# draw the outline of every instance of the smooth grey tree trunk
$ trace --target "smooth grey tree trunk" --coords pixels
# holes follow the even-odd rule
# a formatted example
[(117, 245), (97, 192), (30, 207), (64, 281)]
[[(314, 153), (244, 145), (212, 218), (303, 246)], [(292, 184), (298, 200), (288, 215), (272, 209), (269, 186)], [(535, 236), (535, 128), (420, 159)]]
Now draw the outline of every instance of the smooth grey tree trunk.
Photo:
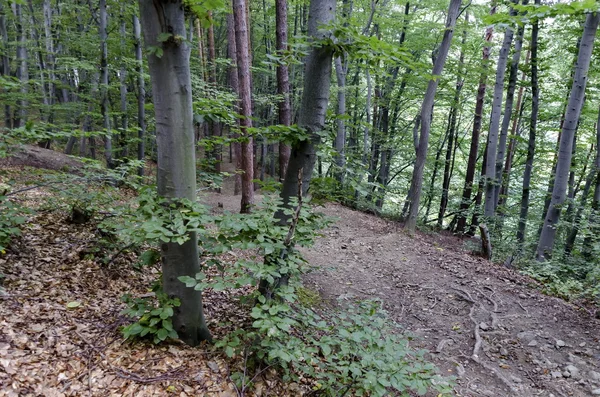
[(434, 64), (432, 74), (435, 77), (429, 81), (420, 113), (421, 127), (416, 159), (411, 182), (411, 193), (409, 214), (405, 225), (410, 235), (415, 233), (422, 189), (424, 167), (426, 161), (433, 108), (435, 95), (438, 85), (440, 76), (443, 70), (450, 47), (459, 10), (461, 4), (461, 0), (451, 0), (446, 21), (446, 27), (442, 41), (436, 58)]
[[(500, 122), (503, 98), (505, 73), (508, 57), (512, 42), (514, 33), (511, 27), (507, 27), (505, 33), (503, 43), (499, 53), (497, 66), (496, 75), (492, 105), (492, 111), (490, 121), (490, 128), (488, 136), (488, 145), (485, 176), (485, 196), (484, 215), (487, 217), (493, 217), (495, 213), (495, 191), (497, 182), (495, 178), (495, 173), (499, 134)], [(511, 8), (511, 16), (516, 14)]]
[[(120, 86), (120, 107), (121, 115), (120, 129), (121, 127), (120, 136), (120, 157), (125, 159), (128, 155), (127, 134), (128, 126), (127, 103), (127, 71), (125, 63), (122, 62), (119, 74)], [(120, 23), (120, 28), (121, 40), (120, 44), (124, 54), (125, 53), (126, 43), (126, 23), (123, 14)], [(124, 9), (122, 8), (122, 12), (124, 15)]]
[(106, 162), (106, 166), (109, 168), (113, 168), (112, 144), (112, 136), (110, 122), (108, 88), (108, 68), (107, 25), (107, 15), (106, 0), (99, 0), (99, 21), (98, 28), (100, 39), (101, 51), (100, 70), (101, 74), (100, 79), (101, 105), (101, 111), (103, 119), (103, 125), (105, 137), (104, 140), (104, 155)]
[[(145, 157), (146, 122), (145, 121), (145, 97), (146, 93), (145, 89), (144, 70), (142, 54), (141, 29), (139, 18), (135, 14), (133, 17), (133, 25), (135, 46), (137, 77), (137, 86), (138, 122), (138, 138), (137, 159), (143, 161)], [(140, 177), (144, 175), (144, 165), (142, 164), (138, 169), (138, 174)]]
[[(497, 209), (500, 195), (502, 176), (502, 172), (504, 163), (507, 144), (508, 132), (513, 111), (515, 93), (518, 74), (518, 69), (521, 56), (524, 31), (524, 26), (519, 26), (517, 30), (512, 60), (510, 68), (506, 98), (503, 117), (500, 131), (498, 147), (495, 166), (494, 203), (494, 212)], [(527, 4), (529, 0), (524, 0), (522, 4)]]
[(587, 76), (592, 55), (595, 37), (600, 19), (600, 13), (587, 15), (582, 36), (574, 77), (561, 136), (556, 175), (551, 202), (546, 215), (535, 257), (539, 261), (543, 261), (551, 257), (556, 235), (556, 226), (560, 217), (562, 205), (565, 199), (572, 154), (573, 139), (580, 117), (587, 81)]
[[(230, 86), (235, 95), (239, 98), (239, 82), (237, 66), (237, 51), (235, 29), (234, 18), (232, 14), (228, 14), (227, 17), (228, 53), (231, 65), (228, 69), (228, 78)], [(241, 192), (242, 182), (241, 178), (242, 160), (241, 144), (238, 140), (240, 134), (237, 134), (233, 137), (237, 139), (232, 143), (233, 147), (233, 153), (235, 160), (234, 191), (234, 195), (239, 195)], [(239, 100), (236, 105), (236, 111), (239, 111)], [(239, 127), (239, 120), (236, 121)]]
[(598, 116), (596, 126), (596, 156), (594, 164), (595, 178), (595, 185), (590, 214), (589, 215), (588, 221), (590, 225), (589, 230), (584, 240), (582, 250), (583, 257), (588, 260), (592, 259), (593, 254), (596, 250), (594, 246), (600, 237), (600, 107), (598, 110)]
[[(157, 183), (159, 195), (169, 199), (183, 199), (196, 200), (196, 170), (190, 69), (189, 68), (190, 48), (186, 40), (185, 14), (182, 1), (139, 0), (140, 16), (146, 47), (160, 47), (163, 51), (162, 57), (158, 57), (155, 52), (148, 51), (148, 62), (152, 85), (152, 92), (155, 111), (157, 148), (158, 152)], [(163, 290), (170, 298), (180, 298), (181, 305), (175, 308), (173, 323), (175, 329), (182, 341), (193, 346), (198, 345), (201, 341), (212, 339), (203, 316), (202, 293), (192, 288), (188, 288), (177, 278), (181, 276), (194, 277), (200, 270), (197, 235), (190, 232), (188, 241), (183, 244), (171, 243), (164, 243), (161, 247), (163, 279)], [(160, 34), (172, 34), (168, 40), (162, 42), (158, 40)]]
[[(302, 192), (304, 196), (308, 190), (317, 158), (316, 150), (320, 142), (319, 132), (323, 130), (325, 122), (325, 117), (328, 104), (331, 80), (333, 49), (329, 47), (314, 46), (305, 60), (304, 87), (298, 121), (298, 126), (304, 129), (310, 138), (296, 143), (292, 146), (292, 150), (285, 179), (282, 187), (281, 196), (286, 207), (290, 207), (290, 200), (298, 194), (298, 174), (302, 169)], [(314, 40), (318, 40), (326, 36), (327, 32), (320, 29), (321, 25), (326, 25), (333, 21), (335, 14), (336, 4), (335, 0), (311, 0), (310, 4), (308, 24), (308, 35)], [(283, 211), (279, 211), (276, 216), (280, 223), (285, 224), (289, 218)]]
[(346, 124), (344, 119), (346, 112), (346, 80), (347, 66), (346, 59), (341, 57), (335, 57), (335, 66), (338, 89), (337, 98), (337, 110), (336, 108), (337, 118), (336, 122), (337, 126), (336, 135), (334, 143), (335, 153), (335, 163), (338, 168), (336, 171), (335, 175), (338, 182), (343, 183), (344, 179), (344, 169), (346, 161), (345, 149), (346, 135)]

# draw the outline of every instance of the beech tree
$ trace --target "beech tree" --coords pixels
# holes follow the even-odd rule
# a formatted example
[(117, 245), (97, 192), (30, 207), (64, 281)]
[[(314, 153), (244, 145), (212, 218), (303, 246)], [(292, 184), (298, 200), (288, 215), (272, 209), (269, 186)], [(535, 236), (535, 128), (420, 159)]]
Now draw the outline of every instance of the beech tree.
[[(159, 196), (174, 200), (181, 199), (196, 200), (196, 171), (190, 70), (189, 66), (190, 48), (187, 42), (187, 36), (183, 1), (165, 1), (139, 0), (141, 20), (146, 48), (154, 48), (147, 56), (152, 85), (152, 94), (155, 111), (157, 148), (158, 152), (157, 184)], [(182, 341), (193, 346), (211, 338), (204, 318), (201, 292), (187, 287), (177, 278), (181, 276), (194, 277), (200, 270), (197, 236), (194, 232), (190, 232), (187, 241), (182, 244), (171, 242), (161, 244), (162, 268), (162, 288), (169, 297), (179, 299), (182, 304), (174, 309), (173, 326)], [(156, 52), (159, 47), (161, 53)]]
[(556, 232), (556, 225), (560, 217), (562, 206), (565, 200), (573, 147), (573, 140), (578, 124), (584, 99), (589, 67), (591, 61), (595, 38), (600, 18), (600, 13), (589, 13), (586, 18), (579, 48), (577, 62), (563, 127), (561, 132), (560, 145), (556, 173), (551, 202), (547, 212), (536, 252), (536, 258), (540, 261), (550, 258), (554, 247)]

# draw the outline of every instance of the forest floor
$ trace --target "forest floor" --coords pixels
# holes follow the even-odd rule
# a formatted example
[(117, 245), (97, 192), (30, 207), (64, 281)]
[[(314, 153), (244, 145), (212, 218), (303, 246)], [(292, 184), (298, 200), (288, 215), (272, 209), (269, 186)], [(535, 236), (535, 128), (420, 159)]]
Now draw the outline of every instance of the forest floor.
[[(457, 376), (456, 394), (460, 396), (581, 396), (600, 395), (600, 322), (588, 312), (557, 298), (545, 296), (536, 289), (533, 281), (515, 272), (472, 255), (465, 247), (464, 241), (450, 235), (420, 233), (410, 238), (398, 224), (335, 204), (327, 204), (319, 210), (336, 219), (314, 246), (303, 252), (314, 271), (306, 276), (306, 285), (319, 292), (324, 302), (362, 298), (378, 298), (395, 322), (414, 337), (413, 346), (428, 349), (432, 360), (443, 374)], [(125, 264), (135, 261), (131, 253), (125, 253), (116, 261), (107, 265), (94, 260), (92, 253), (101, 236), (95, 225), (76, 225), (66, 222), (67, 213), (59, 211), (38, 210), (24, 226), (23, 236), (15, 241), (13, 249), (0, 257), (0, 271), (5, 277), (0, 295), (0, 396), (104, 396), (199, 395), (227, 397), (241, 395), (230, 380), (231, 373), (244, 367), (243, 357), (226, 358), (223, 354), (208, 347), (190, 349), (178, 342), (158, 347), (148, 343), (124, 342), (118, 328), (128, 321), (120, 313), (124, 306), (119, 297), (125, 292), (140, 296), (148, 293), (148, 285), (158, 275), (157, 270), (140, 272)], [(210, 328), (217, 339), (229, 331), (223, 323), (243, 323), (248, 321), (247, 313), (234, 304), (237, 291), (205, 294), (205, 305)], [(297, 396), (310, 389), (310, 384), (282, 384), (275, 372), (268, 370), (255, 379), (255, 391), (244, 395)], [(233, 211), (239, 209), (239, 197), (232, 196), (227, 185), (222, 194), (212, 193), (202, 197), (207, 204)], [(45, 188), (24, 191), (18, 198), (21, 204), (36, 208), (45, 206), (53, 198)], [(0, 180), (30, 178), (21, 168), (0, 169)]]

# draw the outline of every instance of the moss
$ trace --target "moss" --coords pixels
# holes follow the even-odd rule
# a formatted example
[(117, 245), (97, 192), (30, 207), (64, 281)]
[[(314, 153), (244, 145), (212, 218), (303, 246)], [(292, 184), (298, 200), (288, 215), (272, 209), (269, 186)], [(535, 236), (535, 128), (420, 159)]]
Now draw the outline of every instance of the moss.
[(313, 290), (309, 288), (303, 287), (298, 287), (297, 292), (298, 297), (298, 301), (304, 306), (308, 307), (312, 307), (321, 305), (323, 301), (318, 291)]

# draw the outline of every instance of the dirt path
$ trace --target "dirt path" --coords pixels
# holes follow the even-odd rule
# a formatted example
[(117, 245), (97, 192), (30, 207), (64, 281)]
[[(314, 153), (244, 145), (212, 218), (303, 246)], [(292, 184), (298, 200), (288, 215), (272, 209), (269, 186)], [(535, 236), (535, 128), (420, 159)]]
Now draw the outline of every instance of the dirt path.
[(559, 299), (546, 296), (526, 286), (530, 281), (514, 272), (467, 254), (457, 239), (438, 235), (419, 235), (412, 239), (393, 223), (334, 204), (328, 204), (323, 212), (339, 219), (311, 249), (306, 251), (306, 259), (319, 269), (308, 276), (308, 280), (324, 297), (348, 299), (357, 298), (379, 298), (394, 320), (417, 337), (416, 344), (432, 352), (433, 361), (446, 372), (458, 376), (457, 393), (462, 396), (579, 396), (600, 395), (600, 322)]
[[(397, 224), (335, 204), (328, 204), (320, 210), (337, 219), (313, 248), (305, 251), (306, 260), (317, 269), (306, 277), (306, 281), (326, 299), (378, 298), (392, 318), (417, 339), (413, 343), (432, 352), (431, 357), (443, 372), (457, 377), (457, 396), (532, 396), (600, 396), (600, 321), (560, 299), (546, 296), (528, 286), (532, 281), (527, 277), (469, 254), (457, 238), (438, 234), (419, 234), (413, 238), (408, 237)], [(205, 202), (215, 205), (218, 201), (227, 210), (239, 210), (239, 198), (224, 194), (206, 196)]]

